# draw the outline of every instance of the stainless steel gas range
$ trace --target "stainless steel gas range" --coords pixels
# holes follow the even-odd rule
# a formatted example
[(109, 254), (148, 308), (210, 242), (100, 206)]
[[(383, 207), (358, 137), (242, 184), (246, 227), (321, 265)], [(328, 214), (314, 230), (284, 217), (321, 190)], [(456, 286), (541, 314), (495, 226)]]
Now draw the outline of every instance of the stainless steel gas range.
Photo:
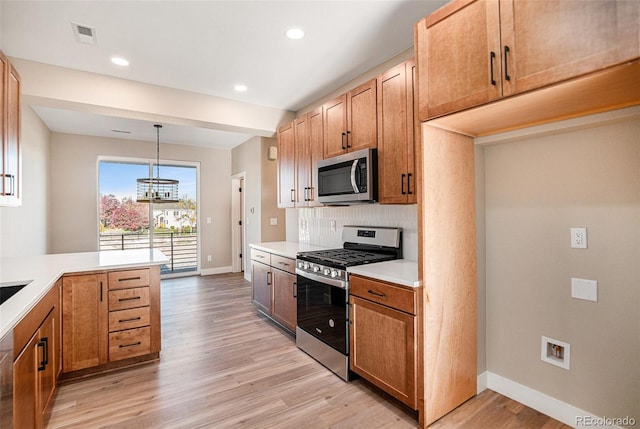
[(344, 380), (349, 380), (349, 285), (347, 267), (402, 258), (402, 232), (401, 228), (353, 226), (344, 226), (342, 232), (343, 248), (298, 253), (296, 262), (297, 284), (297, 317), (296, 344), (301, 349), (324, 365)]

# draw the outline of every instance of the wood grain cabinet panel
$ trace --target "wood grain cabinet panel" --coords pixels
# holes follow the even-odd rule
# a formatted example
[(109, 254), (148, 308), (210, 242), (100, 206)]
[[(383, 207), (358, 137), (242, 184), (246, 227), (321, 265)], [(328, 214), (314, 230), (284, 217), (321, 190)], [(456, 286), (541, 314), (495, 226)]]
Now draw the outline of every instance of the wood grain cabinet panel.
[[(296, 276), (287, 272), (276, 269), (272, 269), (273, 279), (273, 294), (272, 311), (271, 316), (289, 330), (295, 333), (297, 320)], [(293, 260), (291, 265), (296, 265)]]
[(315, 174), (315, 167), (318, 161), (323, 158), (323, 123), (322, 106), (293, 121), (295, 123), (295, 145), (297, 192), (296, 207), (312, 207), (322, 205), (316, 201), (317, 197), (317, 177)]
[[(417, 331), (416, 316), (386, 305), (379, 304), (368, 299), (364, 299), (351, 292), (349, 300), (350, 308), (350, 369), (381, 389), (413, 409), (417, 409), (417, 385), (416, 381), (417, 349), (416, 343)], [(365, 289), (372, 290), (379, 287), (378, 281)], [(362, 285), (366, 285), (370, 280), (362, 279)]]
[(271, 289), (272, 279), (271, 268), (270, 266), (256, 261), (252, 261), (252, 302), (262, 311), (267, 315), (271, 315)]
[(294, 207), (296, 202), (296, 179), (295, 136), (295, 130), (294, 123), (292, 122), (279, 128), (277, 133), (278, 151), (277, 174), (277, 179), (278, 199), (277, 204), (279, 208), (287, 208)]
[(640, 57), (639, 27), (640, 23), (640, 3), (632, 1), (530, 0), (455, 0), (439, 9), (415, 25), (415, 43), (418, 68), (420, 121), (426, 120), (489, 102), (496, 99), (551, 85), (622, 63)]
[(123, 289), (113, 291), (109, 290), (109, 310), (113, 311), (139, 307), (149, 306), (150, 302), (149, 287), (143, 287), (139, 288)]
[(379, 203), (384, 204), (408, 204), (417, 202), (417, 181), (415, 163), (417, 128), (414, 118), (414, 78), (415, 64), (412, 60), (397, 66), (382, 74), (378, 79), (378, 143)]
[(329, 158), (349, 152), (367, 148), (377, 148), (377, 82), (375, 78), (332, 100), (323, 105), (324, 149), (324, 159)]
[(107, 296), (108, 290), (107, 275), (103, 273), (94, 274), (63, 276), (63, 372), (69, 372), (97, 366), (107, 362), (108, 308), (108, 301)]
[(0, 85), (1, 89), (0, 98), (1, 111), (0, 109), (1, 140), (0, 147), (0, 206), (20, 206), (22, 201), (21, 122), (21, 81), (20, 76), (7, 57), (0, 52), (0, 67), (2, 75)]
[(135, 329), (130, 329), (114, 332), (109, 334), (109, 360), (116, 361), (146, 355), (151, 353), (151, 331), (149, 326)]
[(24, 428), (42, 428), (46, 426), (50, 405), (54, 395), (59, 372), (60, 346), (60, 282), (58, 282), (22, 320), (14, 329), (14, 349), (18, 354), (13, 363), (13, 427), (17, 429)]
[(149, 286), (150, 278), (150, 274), (149, 269), (138, 269), (136, 270), (114, 271), (108, 273), (108, 278), (109, 290), (131, 288), (143, 286)]

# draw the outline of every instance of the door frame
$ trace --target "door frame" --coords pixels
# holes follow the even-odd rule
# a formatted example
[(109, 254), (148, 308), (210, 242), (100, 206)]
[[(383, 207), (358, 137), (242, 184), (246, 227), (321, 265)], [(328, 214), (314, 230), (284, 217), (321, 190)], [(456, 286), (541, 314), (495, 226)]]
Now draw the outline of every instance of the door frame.
[[(246, 246), (246, 221), (244, 208), (246, 207), (246, 170), (231, 176), (231, 191), (232, 211), (231, 215), (232, 247), (232, 272), (243, 272), (247, 273), (246, 266), (246, 261), (248, 257)], [(239, 193), (238, 189), (243, 189)]]

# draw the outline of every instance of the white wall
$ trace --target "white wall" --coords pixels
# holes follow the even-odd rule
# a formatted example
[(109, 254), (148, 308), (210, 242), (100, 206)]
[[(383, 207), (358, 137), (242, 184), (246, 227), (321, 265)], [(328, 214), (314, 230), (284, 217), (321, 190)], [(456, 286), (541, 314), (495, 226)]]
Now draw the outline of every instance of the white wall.
[(49, 246), (49, 238), (48, 229), (49, 215), (48, 208), (51, 198), (48, 190), (50, 143), (50, 133), (48, 129), (31, 108), (23, 105), (22, 112), (22, 133), (21, 137), (22, 157), (22, 186), (23, 192), (22, 207), (0, 207), (0, 257), (6, 258), (19, 256), (43, 254), (47, 253)]
[[(636, 118), (629, 121), (536, 137), (527, 137), (515, 142), (484, 147), (486, 199), (487, 360), (488, 371), (599, 416), (640, 418), (640, 120)], [(568, 343), (571, 347), (570, 369), (566, 370), (540, 361), (542, 335)], [(571, 298), (570, 277), (598, 280), (598, 303)], [(570, 249), (570, 227), (587, 227), (588, 249)]]
[[(156, 143), (77, 135), (53, 133), (51, 147), (51, 253), (94, 251), (98, 250), (98, 177), (97, 168), (99, 156), (132, 157), (146, 159), (155, 158)], [(200, 199), (201, 269), (231, 269), (231, 234), (230, 230), (231, 208), (230, 182), (231, 170), (231, 150), (213, 149), (183, 145), (160, 144), (161, 159), (200, 162)], [(208, 217), (212, 218), (212, 224), (201, 221)], [(207, 262), (205, 255), (212, 255), (212, 262)]]

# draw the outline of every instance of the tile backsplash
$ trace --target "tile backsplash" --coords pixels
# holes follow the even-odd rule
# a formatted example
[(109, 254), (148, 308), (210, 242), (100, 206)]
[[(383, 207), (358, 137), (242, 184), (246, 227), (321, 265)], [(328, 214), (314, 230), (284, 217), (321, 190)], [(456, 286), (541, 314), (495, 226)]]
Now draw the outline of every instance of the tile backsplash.
[(417, 260), (418, 235), (417, 230), (417, 205), (395, 205), (364, 204), (342, 207), (333, 206), (329, 207), (286, 209), (286, 241), (291, 241), (329, 247), (342, 247), (342, 229), (343, 225), (400, 227), (403, 231), (403, 258)]

